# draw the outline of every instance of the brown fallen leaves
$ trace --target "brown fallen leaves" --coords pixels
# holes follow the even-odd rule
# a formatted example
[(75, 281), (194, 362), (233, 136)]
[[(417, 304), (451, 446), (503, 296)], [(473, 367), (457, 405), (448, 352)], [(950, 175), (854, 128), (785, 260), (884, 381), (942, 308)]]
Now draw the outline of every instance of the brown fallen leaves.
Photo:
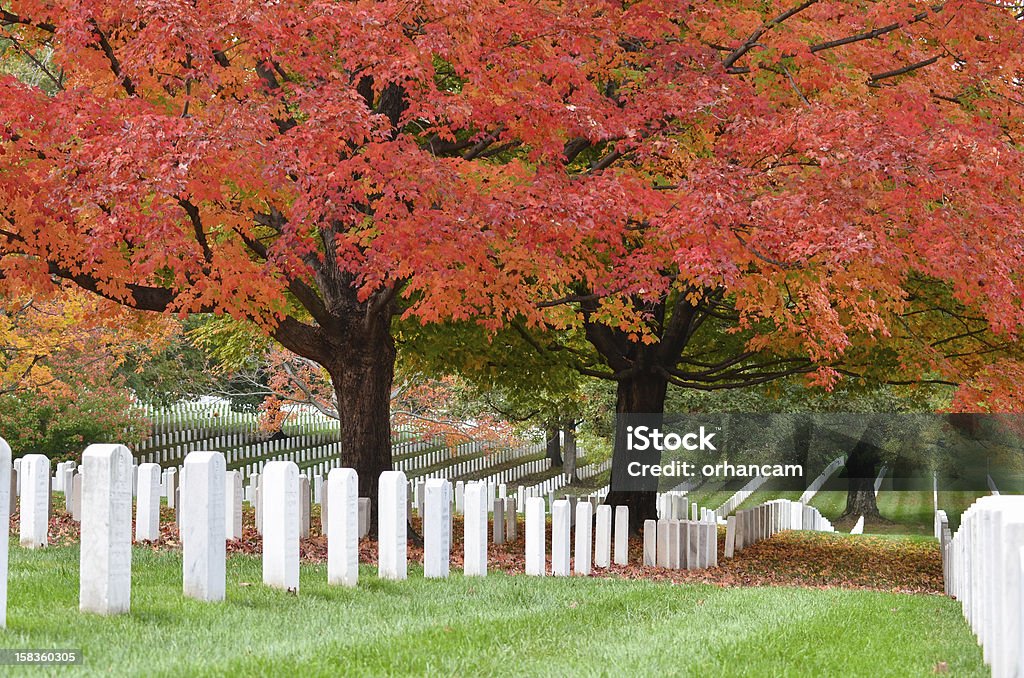
[[(849, 588), (911, 593), (942, 593), (942, 569), (938, 545), (931, 541), (807, 532), (785, 532), (747, 548), (731, 559), (724, 559), (724, 528), (719, 530), (719, 567), (702, 570), (672, 570), (643, 566), (642, 538), (634, 537), (630, 543), (630, 565), (593, 570), (591, 576), (649, 580), (673, 583), (703, 583), (729, 587), (752, 586), (794, 586), (818, 588)], [(488, 569), (519, 575), (525, 571), (524, 526), (520, 520), (517, 541), (489, 547)], [(327, 561), (327, 542), (319, 528), (319, 521), (315, 508), (309, 538), (300, 540), (300, 557), (303, 562), (320, 563)], [(244, 518), (243, 538), (226, 542), (228, 554), (260, 555), (262, 546), (260, 535), (255, 530), (253, 512), (247, 509)], [(50, 525), (50, 544), (61, 545), (78, 542), (80, 526), (56, 506)], [(164, 508), (161, 517), (161, 539), (144, 544), (156, 551), (180, 549), (180, 540), (172, 511)], [(462, 518), (456, 516), (453, 528), (451, 567), (455, 572), (463, 566)], [(377, 563), (377, 543), (369, 537), (360, 541), (360, 563)], [(410, 538), (408, 553), (411, 562), (423, 562), (423, 549)], [(16, 513), (12, 518), (12, 533), (17, 535), (18, 517)], [(409, 527), (420, 532), (420, 521), (414, 517)]]

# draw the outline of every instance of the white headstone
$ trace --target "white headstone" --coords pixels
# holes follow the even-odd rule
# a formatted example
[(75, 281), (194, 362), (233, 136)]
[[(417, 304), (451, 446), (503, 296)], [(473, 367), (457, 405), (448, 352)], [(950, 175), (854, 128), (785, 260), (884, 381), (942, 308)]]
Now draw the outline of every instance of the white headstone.
[(81, 505), (82, 483), (82, 474), (79, 472), (74, 475), (72, 486), (72, 518), (77, 522), (81, 522)]
[(591, 571), (592, 557), (593, 505), (588, 501), (579, 501), (576, 506), (574, 570), (577, 574), (589, 575)]
[(610, 566), (611, 558), (612, 514), (612, 509), (611, 505), (603, 504), (597, 507), (596, 531), (595, 538), (595, 567), (606, 568)]
[(160, 539), (160, 526), (159, 522), (160, 512), (160, 475), (161, 471), (159, 465), (154, 463), (143, 463), (137, 468), (138, 484), (136, 506), (136, 528), (135, 537), (136, 541), (154, 541)]
[(23, 455), (19, 477), (21, 486), (20, 507), (20, 546), (32, 549), (46, 546), (48, 542), (48, 506), (49, 460), (45, 455), (35, 454)]
[(72, 483), (75, 470), (75, 466), (74, 462), (68, 462), (65, 466), (62, 472), (61, 490), (65, 493), (65, 511), (69, 513), (71, 512), (72, 500), (71, 495)]
[(628, 565), (629, 510), (628, 506), (617, 506), (615, 512), (614, 539), (614, 562), (618, 565)]
[(175, 508), (176, 493), (177, 485), (177, 471), (174, 467), (167, 469), (166, 474), (165, 488), (168, 508)]
[(424, 515), (423, 520), (424, 542), (424, 576), (428, 578), (443, 578), (449, 575), (451, 514), (451, 485), (447, 480), (436, 478), (426, 481), (424, 492)]
[(304, 475), (299, 475), (299, 500), (300, 504), (299, 517), (299, 533), (300, 539), (305, 539), (309, 537), (310, 533), (311, 498), (310, 483), (308, 477)]
[(112, 444), (94, 444), (87, 447), (83, 454), (82, 514), (80, 544), (80, 611), (102, 614), (128, 613), (130, 606), (132, 520), (131, 471), (131, 454), (125, 446)]
[(380, 474), (378, 496), (378, 549), (379, 555), (378, 574), (381, 579), (404, 580), (407, 576), (407, 480), (403, 471), (386, 471)]
[(358, 478), (355, 470), (348, 468), (336, 468), (329, 471), (326, 490), (328, 553), (328, 584), (354, 587), (358, 582)]
[(570, 576), (570, 568), (571, 503), (567, 500), (559, 500), (552, 503), (552, 528), (551, 549), (552, 555), (551, 568), (553, 576)]
[(464, 510), (464, 502), (465, 482), (460, 480), (455, 482), (455, 493), (454, 497), (455, 505), (455, 514), (462, 514)]
[(690, 521), (685, 525), (689, 535), (686, 541), (688, 548), (685, 545), (683, 549), (687, 551), (685, 569), (701, 569), (707, 566), (704, 562), (704, 551), (702, 545), (705, 536), (701, 531), (701, 527), (700, 522)]
[(865, 520), (864, 516), (860, 516), (857, 521), (850, 534), (858, 535), (863, 534)]
[(465, 486), (464, 506), (465, 510), (464, 525), (464, 576), (486, 576), (487, 570), (488, 524), (488, 503), (489, 497), (485, 483), (474, 482)]
[(234, 540), (242, 538), (242, 483), (241, 474), (237, 471), (227, 471), (225, 475), (225, 498), (226, 502), (225, 521), (225, 539)]
[(0, 628), (6, 628), (9, 557), (10, 495), (12, 491), (12, 484), (11, 480), (13, 471), (11, 449), (4, 439), (0, 437), (0, 529), (2, 533), (0, 537)]
[(724, 556), (727, 558), (733, 558), (735, 553), (736, 529), (736, 516), (728, 516), (727, 521), (726, 534), (725, 551)]
[(185, 459), (185, 471), (182, 475), (182, 494), (188, 497), (182, 508), (183, 592), (186, 597), (207, 601), (219, 601), (225, 599), (226, 573), (225, 524), (226, 502), (226, 463), (222, 453), (215, 451), (196, 451), (188, 454)]
[(263, 583), (272, 587), (299, 591), (299, 486), (297, 465), (290, 461), (270, 461), (264, 466), (259, 490), (265, 507), (274, 507), (264, 512), (262, 523)]
[(358, 499), (359, 525), (359, 535), (360, 539), (368, 535), (370, 527), (371, 507), (371, 503), (369, 497), (361, 497)]
[(667, 566), (672, 569), (678, 569), (684, 566), (686, 562), (685, 553), (686, 552), (688, 535), (687, 528), (687, 522), (683, 520), (672, 519), (668, 521), (668, 541)]
[(666, 518), (657, 521), (657, 538), (656, 561), (656, 566), (666, 568), (670, 566), (671, 520)]
[(648, 567), (652, 567), (656, 565), (657, 549), (657, 523), (654, 519), (649, 519), (644, 521), (644, 528), (643, 532), (644, 538), (644, 566)]
[(546, 572), (546, 537), (545, 514), (545, 500), (540, 497), (531, 497), (526, 500), (525, 512), (526, 570), (526, 575), (544, 576)]

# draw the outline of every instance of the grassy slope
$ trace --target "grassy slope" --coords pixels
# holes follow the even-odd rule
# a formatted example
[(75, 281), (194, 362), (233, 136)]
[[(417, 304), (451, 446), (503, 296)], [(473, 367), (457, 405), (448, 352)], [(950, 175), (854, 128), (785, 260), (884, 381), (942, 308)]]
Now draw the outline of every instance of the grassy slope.
[(83, 617), (77, 611), (78, 547), (62, 547), (33, 552), (12, 547), (9, 624), (2, 646), (16, 648), (81, 648), (86, 664), (64, 674), (147, 675), (476, 675), (666, 675), (783, 676), (793, 675), (896, 676), (931, 674), (937, 662), (946, 662), (953, 675), (985, 675), (979, 653), (954, 601), (937, 596), (786, 588), (720, 588), (704, 585), (674, 586), (641, 581), (583, 578), (559, 579), (491, 574), (484, 580), (454, 575), (446, 581), (425, 581), (418, 566), (411, 566), (408, 582), (378, 581), (373, 567), (364, 567), (356, 591), (326, 586), (324, 565), (304, 565), (299, 597), (262, 587), (258, 558), (230, 557), (228, 565), (228, 601), (216, 605), (189, 601), (180, 596), (180, 554), (134, 550), (132, 615), (111, 618)]

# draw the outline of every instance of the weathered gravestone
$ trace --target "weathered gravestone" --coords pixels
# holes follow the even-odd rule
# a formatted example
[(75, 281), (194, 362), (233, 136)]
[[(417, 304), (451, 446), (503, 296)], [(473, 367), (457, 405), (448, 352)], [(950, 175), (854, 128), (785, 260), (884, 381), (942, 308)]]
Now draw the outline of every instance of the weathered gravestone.
[(263, 567), (263, 583), (269, 586), (297, 592), (299, 588), (299, 499), (298, 466), (292, 461), (270, 461), (264, 467), (261, 479), (261, 498), (265, 511), (263, 517), (262, 563)]
[(138, 488), (136, 504), (136, 526), (135, 537), (136, 541), (153, 541), (159, 539), (160, 535), (159, 523), (160, 499), (159, 483), (161, 470), (158, 464), (152, 463), (143, 463), (138, 468)]
[(226, 503), (225, 460), (222, 453), (214, 451), (195, 451), (186, 455), (182, 483), (182, 492), (188, 499), (182, 508), (183, 592), (186, 597), (207, 601), (222, 601), (225, 597), (226, 575), (225, 523)]
[(328, 583), (333, 585), (356, 586), (358, 582), (358, 478), (355, 470), (350, 468), (335, 468), (328, 473), (327, 492), (321, 495), (322, 501), (326, 496), (326, 503), (322, 505), (321, 511), (329, 511), (327, 517), (328, 559)]
[(517, 501), (515, 498), (506, 498), (505, 515), (505, 522), (506, 520), (505, 531), (506, 541), (513, 542), (517, 540), (518, 536)]
[(22, 457), (21, 471), (20, 526), (20, 546), (32, 549), (43, 547), (47, 545), (48, 528), (49, 460), (45, 455), (29, 454)]
[(80, 545), (80, 611), (102, 614), (127, 613), (130, 609), (132, 517), (131, 476), (131, 453), (124, 445), (95, 444), (87, 447), (83, 454), (82, 515)]
[(504, 505), (505, 501), (501, 498), (493, 500), (493, 544), (500, 545), (505, 543)]
[(403, 471), (386, 471), (381, 474), (379, 482), (378, 519), (378, 551), (379, 555), (378, 574), (382, 579), (403, 580), (407, 578), (407, 480)]
[(423, 521), (424, 543), (424, 577), (429, 578), (446, 578), (449, 573), (451, 522), (451, 485), (446, 479), (427, 479), (424, 490), (424, 512)]

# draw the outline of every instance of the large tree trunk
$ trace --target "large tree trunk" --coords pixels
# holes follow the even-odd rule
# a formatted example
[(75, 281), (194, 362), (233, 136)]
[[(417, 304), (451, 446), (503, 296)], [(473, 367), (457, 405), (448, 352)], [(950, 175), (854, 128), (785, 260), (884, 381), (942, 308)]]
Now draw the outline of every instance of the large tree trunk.
[(568, 483), (571, 485), (579, 481), (577, 474), (577, 458), (576, 423), (575, 419), (570, 419), (563, 423), (562, 432), (564, 437), (563, 454), (563, 473), (568, 479)]
[(850, 517), (857, 518), (863, 515), (866, 519), (883, 520), (877, 507), (874, 489), (874, 482), (877, 475), (880, 458), (880, 452), (878, 448), (862, 439), (854, 447), (848, 456), (846, 467), (848, 486), (847, 506), (840, 519)]
[(625, 479), (629, 463), (635, 461), (645, 464), (660, 464), (661, 452), (651, 449), (644, 452), (630, 451), (627, 447), (627, 426), (640, 424), (653, 427), (662, 425), (667, 387), (667, 378), (653, 370), (637, 372), (618, 383), (616, 410), (617, 415), (613, 453), (611, 489), (604, 503), (614, 506), (629, 506), (630, 532), (638, 532), (646, 519), (657, 519), (656, 495), (658, 488), (658, 477), (628, 478), (628, 487)]
[(359, 497), (370, 497), (372, 507), (376, 507), (379, 477), (382, 472), (392, 470), (390, 412), (390, 401), (396, 351), (390, 332), (378, 327), (372, 340), (358, 333), (345, 336), (346, 349), (337, 353), (337, 360), (325, 365), (331, 377), (337, 399), (340, 421), (341, 458), (345, 466), (355, 469), (358, 475)]
[(546, 428), (547, 433), (546, 448), (546, 455), (551, 463), (551, 468), (559, 468), (563, 466), (563, 460), (561, 454), (560, 428), (557, 422), (549, 422)]

